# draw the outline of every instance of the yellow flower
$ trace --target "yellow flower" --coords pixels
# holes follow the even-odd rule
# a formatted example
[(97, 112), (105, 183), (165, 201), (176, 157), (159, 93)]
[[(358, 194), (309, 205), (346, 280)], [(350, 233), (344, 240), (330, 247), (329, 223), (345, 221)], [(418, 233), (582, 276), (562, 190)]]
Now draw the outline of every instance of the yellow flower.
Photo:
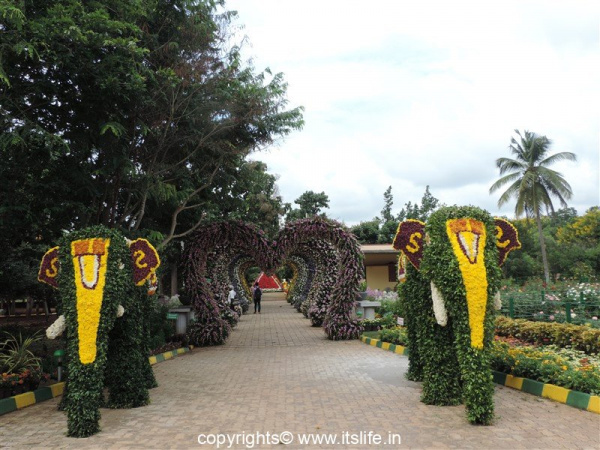
[(94, 363), (96, 357), (96, 346), (97, 336), (100, 320), (100, 314), (103, 298), (107, 266), (108, 250), (110, 243), (110, 239), (93, 238), (75, 241), (71, 242), (71, 252), (73, 259), (77, 301), (76, 305), (77, 311), (79, 347), (79, 358), (82, 364)]
[(483, 339), (484, 335), (483, 324), (485, 316), (487, 301), (487, 275), (484, 260), (484, 252), (486, 240), (486, 230), (483, 222), (469, 218), (463, 219), (451, 219), (446, 222), (446, 231), (456, 258), (458, 262), (466, 292), (469, 324), (471, 332), (471, 347), (481, 349), (483, 348)]

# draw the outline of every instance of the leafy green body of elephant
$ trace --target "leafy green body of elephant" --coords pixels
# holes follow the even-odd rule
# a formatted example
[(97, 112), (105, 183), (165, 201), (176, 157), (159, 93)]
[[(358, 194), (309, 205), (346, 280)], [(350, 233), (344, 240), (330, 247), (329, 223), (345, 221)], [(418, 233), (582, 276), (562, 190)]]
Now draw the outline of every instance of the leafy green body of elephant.
[(406, 302), (410, 360), (407, 378), (423, 382), (422, 401), (427, 404), (450, 405), (465, 403), (469, 422), (479, 424), (490, 424), (494, 418), (493, 389), (489, 350), (494, 335), (494, 298), (499, 288), (501, 275), (496, 236), (499, 232), (497, 222), (486, 212), (477, 207), (442, 207), (432, 215), (426, 224), (417, 221), (403, 222), (399, 227), (394, 246), (403, 252), (412, 264), (406, 264), (406, 280), (401, 288)]
[[(145, 343), (144, 319), (146, 315), (147, 291), (146, 287), (137, 287), (134, 281), (136, 266), (148, 266), (143, 252), (134, 255), (124, 237), (116, 231), (99, 226), (71, 233), (61, 240), (53, 264), (42, 261), (41, 274), (49, 267), (50, 281), (59, 289), (60, 301), (66, 326), (67, 342), (66, 353), (68, 376), (62, 407), (67, 412), (69, 436), (86, 437), (99, 431), (100, 407), (125, 408), (144, 406), (149, 402), (148, 388), (156, 386)], [(104, 399), (103, 390), (106, 386), (109, 391), (108, 400)]]

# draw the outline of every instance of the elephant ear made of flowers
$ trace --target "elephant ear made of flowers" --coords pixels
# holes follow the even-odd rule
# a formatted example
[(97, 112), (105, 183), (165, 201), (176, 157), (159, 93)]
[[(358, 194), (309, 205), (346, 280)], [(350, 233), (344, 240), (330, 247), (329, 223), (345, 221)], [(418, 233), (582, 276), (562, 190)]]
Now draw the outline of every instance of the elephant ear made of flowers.
[[(442, 207), (433, 214), (422, 230), (412, 229), (413, 241), (422, 247), (421, 258), (416, 265), (412, 260), (415, 271), (407, 271), (407, 280), (403, 287), (408, 304), (415, 317), (407, 325), (417, 328), (411, 332), (418, 344), (408, 349), (411, 359), (415, 356), (417, 364), (415, 372), (423, 381), (422, 401), (429, 404), (446, 405), (465, 403), (469, 422), (489, 425), (493, 418), (493, 386), (489, 363), (489, 347), (493, 338), (494, 300), (498, 291), (501, 273), (499, 268), (509, 251), (519, 247), (518, 236), (510, 223), (502, 219), (494, 219), (486, 212), (476, 207)], [(397, 248), (409, 258), (407, 247), (399, 244)], [(398, 243), (406, 242), (406, 237), (397, 236)], [(403, 224), (399, 225), (399, 233), (403, 232)], [(421, 241), (417, 240), (417, 232), (422, 236)]]
[(143, 325), (142, 302), (147, 301), (146, 292), (141, 295), (137, 287), (153, 279), (160, 262), (157, 252), (147, 240), (127, 241), (119, 232), (100, 226), (74, 232), (63, 238), (60, 245), (49, 250), (42, 259), (38, 279), (58, 289), (63, 313), (47, 331), (48, 338), (54, 338), (67, 330), (67, 362), (69, 375), (63, 404), (68, 416), (68, 436), (87, 437), (99, 431), (100, 407), (104, 402), (102, 391), (105, 386), (109, 389), (108, 407), (131, 407), (142, 406), (148, 403), (147, 371), (151, 370), (143, 344)]

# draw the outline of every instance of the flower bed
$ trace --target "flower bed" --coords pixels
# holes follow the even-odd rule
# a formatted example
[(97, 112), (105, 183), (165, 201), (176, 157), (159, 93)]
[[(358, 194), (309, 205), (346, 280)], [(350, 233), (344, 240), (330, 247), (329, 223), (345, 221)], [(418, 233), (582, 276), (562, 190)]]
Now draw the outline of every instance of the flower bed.
[(556, 346), (535, 347), (531, 346), (513, 346), (506, 342), (495, 341), (491, 348), (491, 363), (494, 370), (505, 373), (567, 388), (594, 395), (600, 395), (600, 358), (591, 356), (576, 350), (560, 348)]
[(379, 339), (385, 342), (388, 342), (397, 345), (408, 346), (408, 337), (407, 333), (406, 328), (402, 327), (395, 327), (397, 328), (384, 329), (380, 331)]
[(496, 335), (517, 338), (531, 344), (544, 345), (552, 344), (561, 347), (568, 347), (579, 350), (591, 355), (596, 354), (600, 354), (600, 329), (592, 328), (585, 326), (557, 323), (537, 322), (529, 321), (522, 319), (512, 319), (502, 316), (496, 317)]
[(32, 391), (38, 388), (41, 382), (45, 382), (49, 380), (50, 376), (37, 369), (26, 369), (19, 373), (2, 373), (0, 377), (0, 399), (9, 397), (27, 392)]
[[(535, 345), (527, 342), (524, 333), (519, 340), (519, 336), (503, 337), (497, 336), (491, 347), (491, 368), (496, 371), (541, 382), (548, 383), (593, 395), (600, 395), (600, 356), (588, 354), (583, 351), (571, 348), (564, 348), (557, 345)], [(376, 339), (398, 345), (409, 345), (405, 327), (397, 327), (390, 329), (382, 329)], [(533, 324), (537, 325), (560, 325), (558, 324)], [(593, 333), (597, 330), (587, 329)], [(499, 318), (500, 322), (504, 323), (502, 319), (507, 318)], [(522, 324), (527, 321), (518, 321)]]

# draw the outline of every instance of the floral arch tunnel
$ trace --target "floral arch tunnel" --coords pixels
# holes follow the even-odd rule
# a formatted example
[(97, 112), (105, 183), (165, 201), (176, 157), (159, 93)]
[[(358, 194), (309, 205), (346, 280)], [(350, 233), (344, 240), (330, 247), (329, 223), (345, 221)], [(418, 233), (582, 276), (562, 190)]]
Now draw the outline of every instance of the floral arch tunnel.
[(188, 242), (184, 256), (186, 289), (190, 295), (196, 315), (196, 321), (191, 328), (190, 337), (197, 345), (214, 345), (224, 343), (239, 317), (224, 305), (230, 283), (239, 295), (249, 300), (251, 292), (243, 274), (250, 266), (257, 266), (268, 275), (272, 275), (278, 267), (287, 264), (292, 268), (293, 276), (289, 286), (288, 301), (311, 320), (312, 326), (322, 326), (330, 340), (358, 339), (362, 329), (353, 313), (361, 279), (364, 273), (363, 256), (356, 238), (338, 223), (317, 217), (296, 221), (288, 224), (281, 230), (273, 241), (269, 241), (263, 231), (250, 224), (239, 221), (226, 221), (213, 223), (198, 229)]

